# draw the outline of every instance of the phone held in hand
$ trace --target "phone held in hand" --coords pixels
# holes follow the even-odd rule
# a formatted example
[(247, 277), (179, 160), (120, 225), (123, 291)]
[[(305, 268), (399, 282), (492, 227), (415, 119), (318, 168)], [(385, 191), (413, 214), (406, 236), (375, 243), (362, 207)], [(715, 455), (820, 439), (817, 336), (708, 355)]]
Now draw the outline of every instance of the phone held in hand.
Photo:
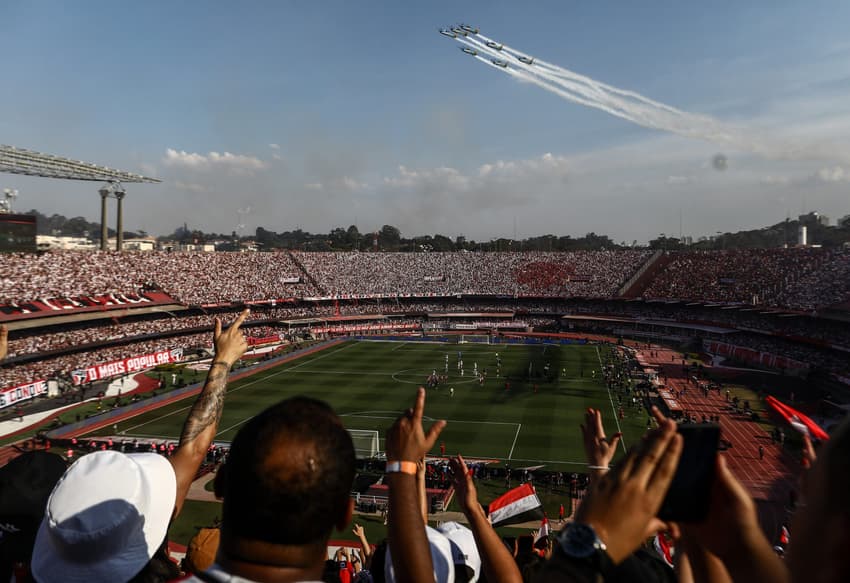
[(675, 474), (658, 515), (663, 521), (690, 522), (699, 522), (705, 519), (708, 513), (711, 491), (715, 477), (716, 459), (721, 431), (717, 424), (682, 424), (677, 428), (683, 439), (683, 450)]

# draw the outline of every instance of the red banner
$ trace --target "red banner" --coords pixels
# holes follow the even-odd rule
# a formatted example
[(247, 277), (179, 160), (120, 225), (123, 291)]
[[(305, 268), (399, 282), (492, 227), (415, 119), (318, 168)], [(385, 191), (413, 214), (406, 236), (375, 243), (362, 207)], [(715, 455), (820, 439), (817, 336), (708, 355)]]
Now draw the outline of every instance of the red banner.
[(91, 382), (119, 375), (145, 370), (159, 365), (173, 363), (182, 360), (183, 354), (183, 348), (177, 348), (128, 358), (97, 365), (83, 369), (79, 369), (72, 372), (73, 383), (77, 385), (87, 382)]
[(15, 386), (0, 390), (0, 409), (13, 404), (33, 398), (39, 395), (46, 394), (48, 390), (48, 385), (46, 380), (39, 380), (31, 383)]

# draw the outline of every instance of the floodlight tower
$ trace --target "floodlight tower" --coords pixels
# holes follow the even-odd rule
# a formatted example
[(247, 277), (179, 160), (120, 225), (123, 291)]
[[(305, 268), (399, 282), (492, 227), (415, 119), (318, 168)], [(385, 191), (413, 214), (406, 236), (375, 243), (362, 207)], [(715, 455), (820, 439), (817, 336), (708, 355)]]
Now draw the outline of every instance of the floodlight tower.
[(126, 192), (120, 182), (113, 183), (113, 191), (114, 195), (117, 200), (117, 224), (116, 251), (121, 252), (123, 249), (123, 200), (126, 194)]
[(108, 251), (108, 236), (107, 213), (107, 200), (112, 190), (112, 183), (102, 186), (98, 191), (101, 197), (101, 236), (100, 251)]
[(14, 189), (5, 188), (3, 191), (4, 195), (4, 200), (0, 201), (0, 213), (11, 213), (13, 209), (12, 208), (12, 204), (14, 200), (18, 195), (18, 190)]

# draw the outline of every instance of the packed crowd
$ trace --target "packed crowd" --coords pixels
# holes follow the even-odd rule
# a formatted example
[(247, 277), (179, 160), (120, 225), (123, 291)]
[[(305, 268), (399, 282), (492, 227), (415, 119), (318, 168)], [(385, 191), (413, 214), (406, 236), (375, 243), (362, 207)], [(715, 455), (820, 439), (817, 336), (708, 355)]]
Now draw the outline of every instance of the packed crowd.
[(466, 294), (611, 297), (648, 257), (649, 253), (644, 251), (580, 251), (576, 252), (526, 253), (296, 253), (296, 257), (326, 295), (337, 296), (378, 294), (383, 295), (443, 295)]
[(129, 253), (107, 252), (54, 251), (41, 254), (4, 254), (4, 268), (0, 280), (0, 303), (19, 302), (30, 300), (100, 295), (111, 293), (132, 292), (152, 288), (160, 289), (187, 304), (211, 304), (225, 302), (276, 299), (315, 294), (316, 290), (304, 280), (303, 274), (289, 253), (241, 253), (149, 252)]
[(731, 303), (743, 303), (811, 310), (850, 299), (850, 252), (841, 250), (827, 250), (815, 248), (757, 249), (674, 253), (670, 262), (650, 283), (642, 295), (648, 298), (687, 299)]
[[(388, 486), (387, 538), (373, 547), (358, 524), (353, 528), (362, 545), (358, 554), (339, 551), (328, 561), (327, 547), (333, 532), (350, 528), (354, 508), (355, 452), (351, 437), (335, 412), (326, 403), (304, 396), (287, 398), (255, 416), (240, 428), (215, 479), (215, 494), (223, 500), (220, 534), (208, 567), (187, 566), (185, 574), (169, 557), (167, 534), (171, 521), (182, 512), (192, 481), (207, 457), (226, 402), (227, 372), (249, 347), (240, 329), (244, 315), (227, 328), (214, 330), (215, 357), (202, 390), (188, 412), (178, 445), (170, 453), (126, 453), (108, 449), (83, 456), (67, 469), (61, 457), (43, 452), (28, 453), (0, 471), (0, 484), (12, 484), (39, 475), (34, 488), (3, 487), (17, 513), (4, 517), (4, 552), (0, 557), (0, 578), (46, 583), (88, 581), (152, 583), (171, 581), (234, 583), (310, 582), (407, 583), (477, 581), (492, 583), (632, 581), (636, 582), (746, 581), (753, 583), (840, 583), (850, 577), (850, 512), (846, 496), (850, 483), (850, 421), (846, 420), (818, 450), (804, 437), (802, 503), (797, 505), (790, 530), (783, 530), (783, 545), (790, 545), (786, 563), (760, 528), (755, 503), (717, 452), (704, 452), (714, 469), (708, 488), (687, 491), (684, 506), (671, 513), (666, 501), (686, 446), (676, 424), (653, 408), (654, 428), (614, 467), (620, 434), (606, 436), (600, 411), (588, 409), (581, 427), (590, 484), (574, 515), (554, 537), (542, 531), (521, 548), (508, 548), (493, 526), (478, 496), (476, 481), (460, 453), (450, 457), (450, 475), (464, 520), (430, 527), (425, 503), (425, 457), (434, 449), (447, 422), (439, 420), (424, 428), (426, 391), (418, 388), (412, 407), (403, 412), (387, 432), (385, 482)], [(658, 534), (666, 546), (657, 550), (646, 542)], [(0, 359), (5, 355), (5, 338), (0, 330)]]
[[(614, 297), (622, 285), (647, 261), (650, 251), (614, 251), (457, 253), (325, 253), (297, 252), (247, 253), (202, 253), (158, 252), (135, 253), (58, 251), (35, 255), (14, 253), (4, 257), (4, 269), (0, 279), (0, 305), (42, 300), (137, 293), (156, 288), (188, 305), (319, 297), (434, 295), (447, 296), (456, 294), (603, 298)], [(753, 303), (809, 310), (850, 300), (850, 251), (807, 248), (803, 249), (762, 249), (673, 253), (669, 264), (649, 283), (644, 295), (649, 298), (676, 298), (735, 303)]]

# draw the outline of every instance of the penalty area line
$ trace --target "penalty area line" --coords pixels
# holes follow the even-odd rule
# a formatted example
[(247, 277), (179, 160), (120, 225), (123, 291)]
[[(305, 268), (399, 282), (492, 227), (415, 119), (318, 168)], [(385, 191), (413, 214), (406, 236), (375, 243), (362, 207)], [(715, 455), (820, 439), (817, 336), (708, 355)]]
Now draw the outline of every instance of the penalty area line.
[(510, 450), (507, 460), (511, 460), (516, 444), (521, 428), (521, 424), (517, 423), (517, 428), (516, 433)]

